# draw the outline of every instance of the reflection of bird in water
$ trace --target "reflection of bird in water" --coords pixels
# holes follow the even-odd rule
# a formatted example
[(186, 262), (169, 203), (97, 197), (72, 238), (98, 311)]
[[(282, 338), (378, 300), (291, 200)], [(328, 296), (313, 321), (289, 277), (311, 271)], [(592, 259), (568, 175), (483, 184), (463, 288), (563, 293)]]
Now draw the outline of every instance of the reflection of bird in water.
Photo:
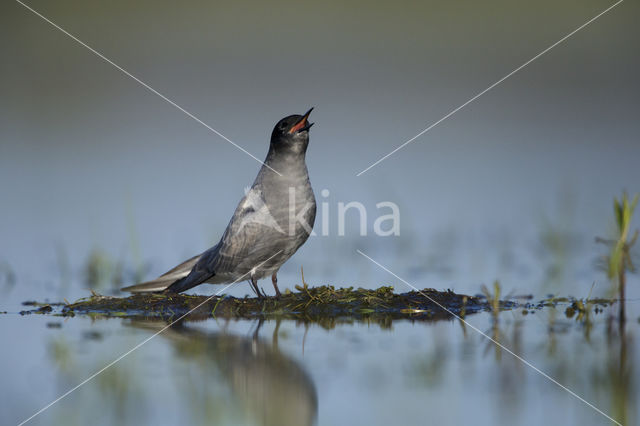
[[(274, 335), (274, 342), (271, 344), (258, 337), (261, 322), (252, 337), (248, 337), (217, 332), (209, 333), (187, 327), (178, 322), (161, 334), (169, 339), (181, 357), (202, 364), (199, 371), (204, 381), (204, 388), (213, 381), (223, 377), (231, 389), (234, 399), (253, 423), (263, 425), (285, 426), (290, 425), (311, 425), (315, 423), (318, 404), (315, 386), (308, 374), (299, 364), (282, 353), (277, 346), (277, 326)], [(159, 322), (135, 321), (131, 324), (137, 327), (158, 330), (166, 324)], [(205, 410), (209, 407), (191, 407), (190, 410)], [(208, 368), (212, 361), (216, 368), (214, 372)]]

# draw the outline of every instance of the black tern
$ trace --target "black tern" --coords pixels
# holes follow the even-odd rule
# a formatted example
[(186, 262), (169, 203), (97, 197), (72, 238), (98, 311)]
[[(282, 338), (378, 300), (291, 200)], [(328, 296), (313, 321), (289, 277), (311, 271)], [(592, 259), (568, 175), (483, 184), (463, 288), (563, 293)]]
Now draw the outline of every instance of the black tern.
[(187, 260), (154, 280), (123, 288), (122, 290), (134, 293), (141, 292), (182, 292), (204, 283), (221, 284), (241, 281), (246, 277), (258, 297), (264, 297), (264, 292), (258, 286), (258, 280), (271, 275), (276, 296), (281, 296), (277, 284), (277, 271), (298, 249), (308, 238), (312, 231), (316, 214), (316, 202), (309, 178), (305, 157), (309, 141), (309, 130), (313, 124), (308, 121), (312, 108), (303, 115), (291, 115), (280, 120), (273, 129), (268, 154), (252, 186), (245, 193), (219, 242), (208, 250)]

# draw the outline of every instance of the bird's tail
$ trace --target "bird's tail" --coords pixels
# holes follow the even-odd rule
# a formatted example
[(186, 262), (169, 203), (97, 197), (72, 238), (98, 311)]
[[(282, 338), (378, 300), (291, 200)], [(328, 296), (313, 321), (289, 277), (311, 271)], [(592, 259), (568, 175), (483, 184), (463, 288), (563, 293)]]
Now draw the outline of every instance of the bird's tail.
[(176, 278), (163, 279), (161, 276), (157, 279), (122, 288), (121, 287), (121, 291), (136, 293), (160, 292), (165, 290), (172, 284), (176, 281)]
[(199, 259), (201, 255), (197, 255), (179, 265), (157, 278), (153, 280), (122, 288), (121, 291), (136, 293), (159, 292), (166, 290), (175, 282), (180, 280), (189, 275), (190, 272)]

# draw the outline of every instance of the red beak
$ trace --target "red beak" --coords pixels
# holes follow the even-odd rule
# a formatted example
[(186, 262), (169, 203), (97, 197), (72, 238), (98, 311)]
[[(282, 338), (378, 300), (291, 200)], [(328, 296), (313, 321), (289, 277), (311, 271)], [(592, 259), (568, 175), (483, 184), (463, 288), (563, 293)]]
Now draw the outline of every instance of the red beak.
[(294, 133), (306, 130), (307, 130), (314, 124), (308, 122), (308, 118), (313, 109), (312, 107), (310, 110), (306, 112), (298, 122), (290, 129), (288, 133)]

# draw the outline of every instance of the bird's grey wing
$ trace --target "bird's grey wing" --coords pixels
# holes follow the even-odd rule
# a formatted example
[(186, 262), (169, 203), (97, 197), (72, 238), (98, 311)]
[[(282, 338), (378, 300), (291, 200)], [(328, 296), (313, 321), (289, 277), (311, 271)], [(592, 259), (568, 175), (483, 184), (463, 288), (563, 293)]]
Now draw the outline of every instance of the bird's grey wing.
[(178, 265), (160, 276), (159, 278), (164, 278), (175, 277), (180, 278), (188, 274), (198, 261), (203, 254), (198, 254)]
[(166, 290), (177, 293), (185, 291), (198, 285), (207, 282), (215, 276), (221, 276), (225, 278), (222, 282), (230, 282), (236, 280), (248, 279), (251, 269), (262, 264), (277, 253), (277, 242), (276, 231), (257, 222), (242, 222), (243, 217), (251, 220), (253, 212), (249, 211), (234, 216), (221, 240), (217, 245), (203, 253), (187, 276), (176, 281), (169, 286)]
[(180, 278), (171, 283), (166, 289), (168, 291), (177, 293), (185, 291), (205, 282), (215, 275), (215, 271), (212, 267), (211, 257), (215, 256), (214, 252), (219, 245), (216, 245), (199, 256), (196, 263), (190, 270), (187, 275)]
[(239, 203), (219, 243), (201, 255), (187, 276), (178, 280), (169, 287), (168, 291), (179, 292), (187, 290), (218, 276), (222, 282), (230, 282), (236, 280), (248, 279), (250, 270), (268, 261), (265, 267), (277, 262), (277, 255), (280, 245), (284, 246), (287, 237), (280, 225), (272, 216), (263, 199), (260, 189), (254, 185), (247, 193)]
[(134, 293), (139, 292), (151, 292), (162, 291), (168, 288), (172, 284), (178, 280), (188, 276), (190, 272), (197, 263), (202, 255), (199, 254), (178, 265), (157, 278), (153, 280), (120, 289), (122, 291), (126, 291)]
[(287, 240), (287, 235), (281, 224), (274, 218), (266, 205), (259, 189), (254, 186), (240, 202), (215, 252), (215, 256), (211, 258), (213, 268), (219, 273), (226, 273), (243, 274), (276, 254), (279, 247)]

